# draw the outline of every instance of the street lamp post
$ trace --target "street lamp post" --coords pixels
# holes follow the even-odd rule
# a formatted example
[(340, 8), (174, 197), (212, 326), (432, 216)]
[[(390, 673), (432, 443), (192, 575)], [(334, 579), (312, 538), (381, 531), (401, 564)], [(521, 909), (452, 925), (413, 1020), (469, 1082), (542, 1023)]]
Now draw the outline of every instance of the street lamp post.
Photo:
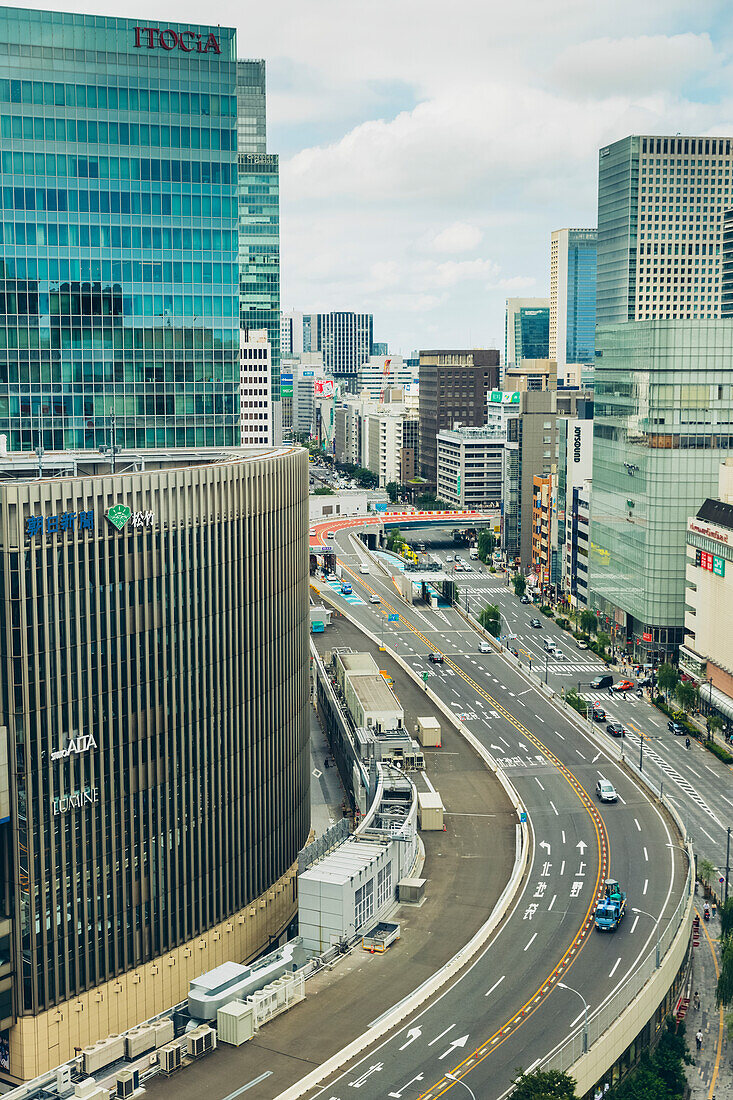
[(728, 897), (729, 872), (730, 866), (730, 847), (731, 827), (727, 827), (726, 865), (725, 889), (724, 894), (724, 903), (727, 903)]
[(644, 910), (638, 908), (632, 907), (632, 912), (640, 915), (644, 915), (655, 921), (657, 932), (655, 958), (655, 968), (659, 970), (660, 964), (660, 920)]
[[(683, 852), (686, 856), (688, 860), (688, 868), (691, 862), (690, 858), (690, 854), (687, 848), (673, 843), (668, 843), (666, 846), (670, 848), (675, 848)], [(694, 880), (692, 875), (688, 875), (690, 880), (688, 890), (688, 894), (692, 894)]]
[(453, 1082), (462, 1084), (472, 1098), (472, 1100), (476, 1100), (474, 1093), (468, 1085), (461, 1078), (454, 1074), (446, 1072), (444, 1075), (445, 1078)]
[(588, 1005), (582, 994), (576, 989), (562, 982), (558, 982), (557, 986), (572, 992), (576, 994), (581, 1000), (584, 1006), (584, 1016), (583, 1039), (583, 1053), (588, 1053)]

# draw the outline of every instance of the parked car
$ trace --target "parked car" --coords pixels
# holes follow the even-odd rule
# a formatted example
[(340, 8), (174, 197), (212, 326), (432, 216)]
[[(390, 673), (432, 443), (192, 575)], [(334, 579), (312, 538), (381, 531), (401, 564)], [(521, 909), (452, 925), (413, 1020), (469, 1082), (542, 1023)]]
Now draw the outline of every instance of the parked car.
[(490, 644), (486, 641), (480, 641), (478, 648), (479, 653), (490, 653), (492, 650)]
[(435, 664), (444, 663), (444, 658), (443, 654), (435, 652), (431, 652), (427, 655), (430, 662)]
[(623, 680), (612, 686), (615, 692), (624, 693), (634, 688), (634, 682), (630, 680)]
[(596, 785), (596, 794), (600, 801), (605, 802), (615, 802), (618, 798), (617, 792), (611, 783), (604, 779), (600, 779)]
[(542, 628), (542, 624), (540, 620), (534, 617), (530, 622), (531, 627), (536, 628)]
[(622, 737), (626, 734), (623, 725), (619, 723), (609, 723), (606, 727), (607, 733), (614, 737)]
[(680, 736), (685, 735), (685, 730), (679, 722), (673, 720), (669, 720), (667, 729), (676, 736)]

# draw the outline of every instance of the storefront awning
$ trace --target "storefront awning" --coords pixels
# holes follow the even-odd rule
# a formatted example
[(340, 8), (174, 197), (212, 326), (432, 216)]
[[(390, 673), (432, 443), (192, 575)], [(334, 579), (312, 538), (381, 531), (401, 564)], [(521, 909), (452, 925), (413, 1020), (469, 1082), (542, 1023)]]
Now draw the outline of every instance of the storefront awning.
[(718, 689), (708, 683), (704, 683), (700, 685), (699, 691), (700, 699), (713, 707), (728, 718), (733, 720), (733, 700)]

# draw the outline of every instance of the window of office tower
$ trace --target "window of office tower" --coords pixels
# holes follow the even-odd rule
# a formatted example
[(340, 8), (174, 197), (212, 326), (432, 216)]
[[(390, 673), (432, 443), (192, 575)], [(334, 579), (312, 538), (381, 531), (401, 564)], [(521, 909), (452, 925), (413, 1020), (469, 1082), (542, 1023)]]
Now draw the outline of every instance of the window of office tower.
[(109, 412), (116, 413), (117, 444), (129, 446), (223, 445), (238, 442), (237, 100), (235, 31), (226, 28), (179, 25), (150, 27), (128, 19), (4, 8), (0, 10), (0, 146), (3, 269), (0, 273), (0, 427), (14, 450), (33, 446), (40, 425), (46, 449), (97, 447), (107, 442)]

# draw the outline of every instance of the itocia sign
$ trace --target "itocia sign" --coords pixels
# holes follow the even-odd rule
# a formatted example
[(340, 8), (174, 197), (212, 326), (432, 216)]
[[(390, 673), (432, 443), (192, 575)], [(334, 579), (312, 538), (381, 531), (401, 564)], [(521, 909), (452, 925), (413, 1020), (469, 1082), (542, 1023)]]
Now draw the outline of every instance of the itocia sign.
[(205, 43), (200, 33), (191, 31), (177, 31), (171, 28), (162, 29), (157, 27), (135, 27), (135, 48), (145, 47), (149, 49), (160, 48), (169, 51), (176, 49), (186, 52), (194, 52), (205, 53), (211, 50), (217, 54), (221, 53), (218, 41), (213, 32), (209, 33)]

